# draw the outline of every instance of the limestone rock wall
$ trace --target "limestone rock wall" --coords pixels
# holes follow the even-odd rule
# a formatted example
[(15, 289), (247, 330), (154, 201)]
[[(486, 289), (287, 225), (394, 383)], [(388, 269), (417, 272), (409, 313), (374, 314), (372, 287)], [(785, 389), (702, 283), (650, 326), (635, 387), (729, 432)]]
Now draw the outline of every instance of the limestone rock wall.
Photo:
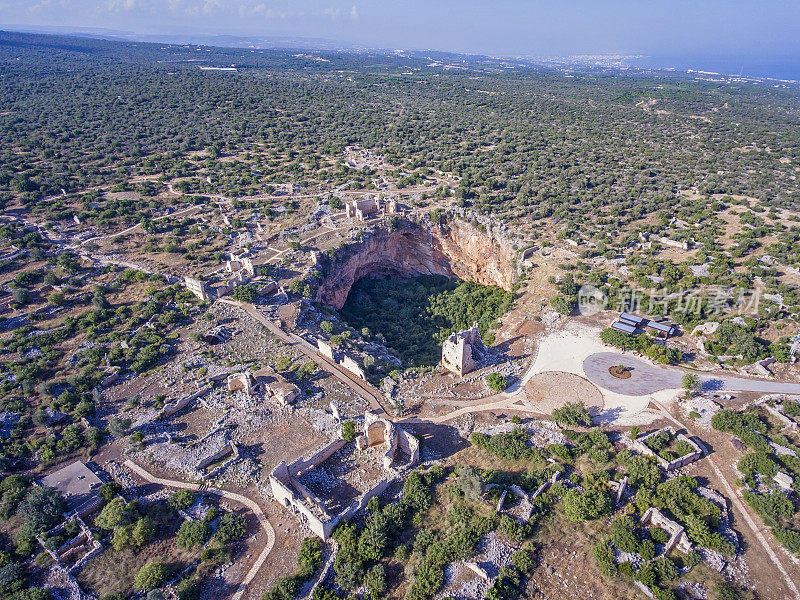
[(317, 289), (316, 300), (338, 309), (343, 306), (354, 282), (368, 275), (402, 276), (439, 275), (473, 281), (485, 285), (496, 285), (509, 291), (515, 280), (513, 261), (515, 254), (511, 244), (501, 236), (456, 219), (440, 224), (432, 224), (426, 219), (417, 223), (407, 224), (394, 231), (380, 229), (366, 236), (359, 242), (342, 249), (330, 259), (326, 269), (326, 275)]

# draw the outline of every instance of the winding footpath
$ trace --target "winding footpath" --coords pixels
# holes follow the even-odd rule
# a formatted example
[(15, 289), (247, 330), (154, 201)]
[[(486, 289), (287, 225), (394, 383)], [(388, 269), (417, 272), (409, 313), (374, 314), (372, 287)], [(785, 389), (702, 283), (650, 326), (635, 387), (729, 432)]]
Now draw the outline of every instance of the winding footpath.
[[(211, 494), (242, 504), (254, 513), (258, 519), (260, 525), (267, 537), (267, 542), (255, 562), (240, 583), (235, 593), (231, 596), (231, 600), (240, 600), (248, 586), (256, 576), (275, 544), (275, 532), (273, 527), (258, 504), (249, 498), (235, 493), (219, 489), (205, 488), (202, 492)], [(129, 459), (124, 461), (124, 465), (146, 481), (163, 486), (198, 491), (202, 488), (199, 484), (165, 479), (157, 477)]]

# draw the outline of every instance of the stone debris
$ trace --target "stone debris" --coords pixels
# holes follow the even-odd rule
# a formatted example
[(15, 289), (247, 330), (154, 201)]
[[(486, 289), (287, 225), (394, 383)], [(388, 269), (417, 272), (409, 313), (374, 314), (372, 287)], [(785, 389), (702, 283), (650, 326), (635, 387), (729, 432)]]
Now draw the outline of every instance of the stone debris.
[(531, 445), (536, 447), (543, 448), (551, 444), (557, 444), (569, 446), (573, 443), (561, 432), (561, 428), (551, 421), (541, 420), (532, 420), (519, 424), (508, 422), (479, 428), (475, 431), (491, 436), (504, 433), (509, 433), (517, 428), (521, 427), (529, 431)]
[(679, 404), (684, 414), (688, 417), (693, 412), (701, 415), (693, 419), (694, 423), (704, 429), (712, 429), (711, 422), (714, 415), (722, 408), (720, 404), (705, 396), (694, 396), (690, 398), (681, 400)]
[[(446, 598), (452, 598), (460, 600), (482, 600), (486, 595), (501, 567), (507, 567), (513, 564), (512, 557), (517, 547), (509, 544), (498, 532), (491, 532), (482, 538), (478, 546), (478, 553), (469, 560), (460, 560), (450, 564), (445, 568), (444, 585), (439, 593), (435, 596), (435, 600), (442, 600)], [(477, 573), (473, 566), (478, 567), (485, 575)]]

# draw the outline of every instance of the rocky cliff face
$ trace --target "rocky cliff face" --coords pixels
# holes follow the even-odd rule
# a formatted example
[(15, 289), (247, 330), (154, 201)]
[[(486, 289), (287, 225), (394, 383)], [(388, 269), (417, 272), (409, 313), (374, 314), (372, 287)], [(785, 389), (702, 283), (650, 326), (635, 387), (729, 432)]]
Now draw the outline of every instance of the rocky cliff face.
[(337, 308), (342, 307), (354, 282), (365, 276), (399, 276), (442, 275), (510, 289), (516, 279), (513, 265), (514, 251), (509, 243), (501, 237), (458, 220), (452, 220), (442, 224), (432, 224), (427, 221), (406, 225), (395, 231), (380, 229), (364, 238), (361, 242), (344, 248), (331, 258), (326, 268), (326, 275), (317, 290), (316, 300)]

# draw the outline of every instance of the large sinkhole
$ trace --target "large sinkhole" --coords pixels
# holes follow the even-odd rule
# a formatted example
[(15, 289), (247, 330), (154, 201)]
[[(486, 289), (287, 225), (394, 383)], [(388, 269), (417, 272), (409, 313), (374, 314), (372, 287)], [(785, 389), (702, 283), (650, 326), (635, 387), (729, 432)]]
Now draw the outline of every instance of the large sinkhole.
[(339, 312), (341, 318), (351, 326), (359, 330), (367, 329), (371, 338), (384, 344), (403, 361), (403, 367), (436, 365), (440, 360), (442, 343), (450, 333), (470, 327), (477, 322), (485, 344), (492, 345), (498, 318), (508, 311), (513, 301), (513, 294), (496, 286), (487, 286), (472, 282), (435, 275), (425, 275), (410, 277), (372, 275), (358, 279), (352, 286), (345, 302)]

